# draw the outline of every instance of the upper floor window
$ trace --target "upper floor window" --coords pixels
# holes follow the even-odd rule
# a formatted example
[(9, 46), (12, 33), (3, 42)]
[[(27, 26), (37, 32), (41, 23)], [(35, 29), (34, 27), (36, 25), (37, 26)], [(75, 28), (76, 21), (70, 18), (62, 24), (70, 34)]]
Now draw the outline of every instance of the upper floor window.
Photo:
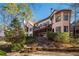
[(68, 12), (64, 12), (64, 20), (68, 20)]
[(56, 17), (56, 22), (62, 21), (61, 20), (61, 14), (57, 14)]

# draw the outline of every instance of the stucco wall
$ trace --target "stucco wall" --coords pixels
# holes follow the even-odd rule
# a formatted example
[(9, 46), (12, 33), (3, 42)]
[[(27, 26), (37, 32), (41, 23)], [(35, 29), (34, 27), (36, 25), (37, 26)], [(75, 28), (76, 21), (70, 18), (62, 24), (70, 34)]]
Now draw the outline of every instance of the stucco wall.
[(53, 25), (52, 23), (52, 30), (53, 28), (55, 33), (56, 31), (56, 27), (60, 27), (59, 26), (61, 27), (61, 32), (64, 32), (64, 26), (68, 26), (68, 31), (69, 33), (70, 23), (70, 12), (68, 11), (69, 12), (68, 15), (68, 20), (64, 20), (63, 18), (64, 14), (64, 11), (62, 11), (61, 13), (60, 11), (61, 17), (61, 21), (57, 22), (56, 21), (56, 14), (55, 14), (51, 17), (54, 17), (52, 20)]

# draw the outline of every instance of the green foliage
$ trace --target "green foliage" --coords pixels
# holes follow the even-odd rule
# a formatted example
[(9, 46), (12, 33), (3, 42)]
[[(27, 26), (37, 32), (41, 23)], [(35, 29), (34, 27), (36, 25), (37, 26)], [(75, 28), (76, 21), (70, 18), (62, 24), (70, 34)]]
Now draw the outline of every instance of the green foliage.
[(70, 42), (69, 38), (69, 34), (65, 32), (61, 33), (48, 32), (47, 31), (47, 35), (48, 39), (54, 41), (64, 43), (69, 43)]
[(50, 40), (54, 41), (56, 39), (57, 33), (51, 32), (47, 32), (47, 38)]
[(23, 48), (23, 44), (19, 43), (14, 43), (13, 45), (12, 43), (11, 50), (16, 51), (18, 51), (22, 49)]
[(13, 34), (13, 31), (9, 28), (7, 28), (9, 29), (4, 31), (5, 37), (5, 41), (10, 42), (12, 42), (12, 39), (11, 38)]
[(27, 36), (29, 37), (26, 37), (26, 44), (30, 44), (35, 43), (35, 38), (31, 36)]
[(3, 8), (3, 10), (4, 10), (9, 13), (12, 14), (14, 14), (17, 10), (18, 12), (18, 6), (17, 5), (13, 3), (14, 4), (11, 3), (6, 4)]
[(22, 3), (24, 4), (22, 4), (10, 3), (6, 4), (2, 9), (3, 10), (10, 14), (13, 14), (11, 15), (15, 16), (19, 18), (18, 16), (20, 15), (20, 16), (26, 20), (31, 14), (31, 11), (27, 5), (27, 4)]
[(5, 37), (6, 41), (11, 42), (12, 43), (11, 48), (11, 49), (16, 51), (20, 50), (23, 46), (25, 42), (25, 36), (23, 28), (22, 29), (19, 21), (19, 19), (18, 21), (16, 17), (13, 21), (12, 19), (11, 25), (12, 26), (7, 29), (9, 30), (5, 30)]
[(13, 21), (12, 19), (11, 26), (11, 27), (6, 30), (5, 30), (4, 34), (5, 33), (6, 40), (13, 43), (19, 43), (17, 42), (21, 43), (19, 42), (24, 42), (25, 38), (25, 35), (23, 29), (21, 27), (19, 20), (18, 21), (16, 17)]
[(2, 9), (3, 11), (7, 12), (7, 13), (12, 15), (13, 17), (14, 18), (10, 21), (12, 22), (10, 23), (8, 28), (4, 30), (6, 31), (4, 32), (5, 34), (5, 40), (12, 43), (12, 44), (11, 47), (12, 45), (12, 50), (18, 50), (22, 47), (25, 42), (25, 36), (24, 31), (21, 25), (22, 25), (24, 24), (20, 22), (23, 18), (23, 21), (28, 19), (30, 17), (31, 13), (31, 11), (26, 4), (17, 4), (13, 3), (9, 3), (5, 5)]
[(63, 43), (69, 43), (70, 42), (69, 38), (69, 34), (65, 32), (61, 33), (57, 33), (57, 37), (56, 41)]
[(19, 18), (14, 18), (11, 22), (10, 26), (14, 28), (17, 27), (15, 28), (20, 28), (21, 25), (18, 19)]
[(79, 44), (79, 38), (70, 38), (70, 42), (73, 44)]
[(23, 29), (20, 28), (18, 31), (20, 35), (19, 34), (19, 39), (21, 39), (17, 42), (25, 43), (25, 38), (26, 40), (25, 36), (26, 37), (24, 33)]
[(7, 53), (1, 50), (0, 51), (0, 56), (6, 56), (7, 54)]
[(70, 38), (70, 43), (75, 47), (79, 47), (79, 38)]

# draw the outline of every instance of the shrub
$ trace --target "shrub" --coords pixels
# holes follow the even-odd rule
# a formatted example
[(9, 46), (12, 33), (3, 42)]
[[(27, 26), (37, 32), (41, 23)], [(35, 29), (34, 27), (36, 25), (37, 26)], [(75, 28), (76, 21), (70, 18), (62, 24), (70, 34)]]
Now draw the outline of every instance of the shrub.
[(26, 44), (30, 44), (35, 43), (35, 38), (31, 36), (27, 36), (29, 37), (26, 37)]
[(70, 42), (69, 38), (69, 34), (66, 32), (62, 32), (64, 33), (57, 33), (56, 40), (57, 41), (63, 43), (69, 43)]
[(71, 43), (79, 44), (79, 38), (70, 38)]
[(14, 43), (16, 44), (12, 44), (11, 49), (11, 50), (18, 51), (22, 49), (23, 48), (23, 44), (19, 43)]
[(50, 40), (54, 41), (56, 39), (57, 33), (51, 32), (47, 32), (47, 38)]
[(70, 42), (69, 38), (69, 34), (66, 32), (61, 32), (57, 33), (53, 32), (47, 32), (47, 37), (49, 40), (58, 42), (63, 43), (69, 43)]
[(7, 53), (1, 50), (0, 51), (0, 56), (6, 56), (7, 54)]

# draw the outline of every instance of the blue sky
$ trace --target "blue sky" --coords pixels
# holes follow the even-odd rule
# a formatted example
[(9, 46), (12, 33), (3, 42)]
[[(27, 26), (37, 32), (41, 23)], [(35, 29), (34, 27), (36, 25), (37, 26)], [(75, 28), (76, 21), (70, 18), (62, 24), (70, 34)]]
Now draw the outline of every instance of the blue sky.
[(64, 9), (70, 7), (64, 4), (54, 3), (38, 3), (40, 4), (35, 4), (35, 7), (37, 8), (33, 8), (33, 6), (30, 6), (30, 8), (32, 11), (32, 17), (37, 20), (41, 20), (47, 17), (51, 14), (51, 8), (59, 10), (62, 9)]
[[(28, 4), (30, 9), (31, 9), (32, 13), (32, 18), (33, 18), (38, 21), (43, 19), (47, 17), (51, 14), (51, 8), (59, 10), (62, 9), (68, 8), (68, 6), (63, 4), (57, 3), (34, 3), (33, 6), (30, 4)], [(4, 6), (5, 4), (4, 3), (0, 3), (0, 7)]]

